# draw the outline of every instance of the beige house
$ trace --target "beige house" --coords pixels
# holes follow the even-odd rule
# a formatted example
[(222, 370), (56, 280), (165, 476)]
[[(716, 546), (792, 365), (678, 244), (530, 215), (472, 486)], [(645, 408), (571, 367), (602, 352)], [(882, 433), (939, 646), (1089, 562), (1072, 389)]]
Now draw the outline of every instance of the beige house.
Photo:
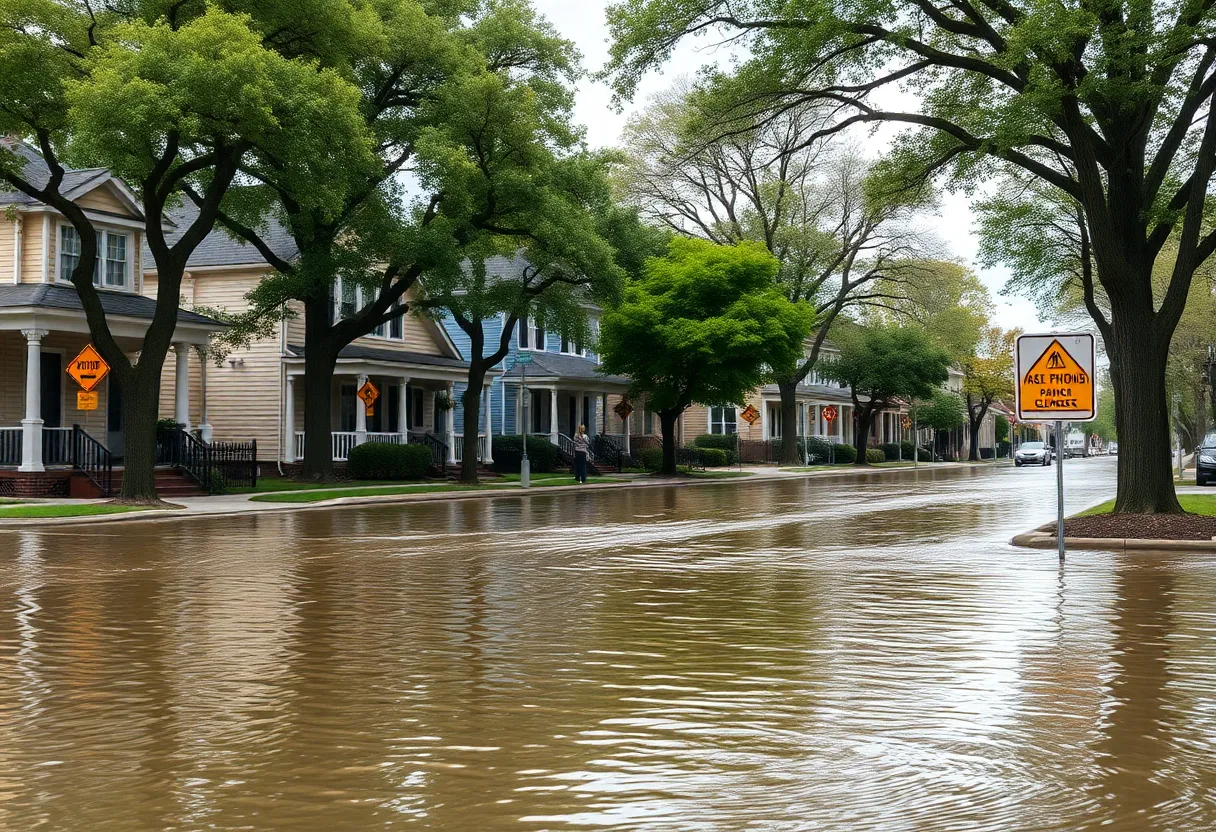
[[(304, 322), (302, 305), (295, 309), (296, 315), (280, 323), (275, 337), (261, 339), (226, 356), (217, 366), (197, 350), (166, 366), (161, 411), (209, 441), (256, 441), (260, 461), (290, 465), (302, 459), (304, 450), (303, 407), (306, 384), (320, 383), (332, 386), (331, 451), (333, 460), (345, 460), (351, 448), (366, 441), (428, 443), (439, 461), (456, 462), (460, 452), (460, 437), (448, 406), (454, 384), (466, 379), (467, 364), (441, 324), (408, 314), (342, 349), (333, 377), (315, 381), (304, 377)], [(217, 229), (196, 249), (188, 264), (182, 288), (182, 306), (237, 312), (248, 309), (247, 293), (272, 271), (258, 251)], [(351, 315), (364, 303), (357, 286), (343, 287), (339, 279), (333, 289), (333, 315)], [(296, 245), (284, 228), (272, 224), (264, 238), (278, 256), (289, 261), (297, 256)], [(368, 415), (355, 393), (369, 380), (381, 394)], [(144, 292), (155, 293), (157, 274), (151, 269), (144, 274)], [(489, 457), (488, 440), (483, 451)]]
[[(76, 385), (65, 372), (69, 362), (90, 342), (89, 329), (80, 300), (69, 278), (79, 259), (80, 241), (75, 229), (57, 210), (18, 191), (1, 190), (0, 195), (0, 495), (87, 495), (101, 488), (95, 480), (100, 467), (121, 464), (123, 437), (121, 392), (111, 374), (97, 388), (98, 404), (95, 410), (79, 410)], [(60, 191), (85, 209), (99, 236), (99, 260), (94, 278), (110, 330), (122, 348), (137, 352), (154, 311), (155, 301), (141, 294), (141, 257), (143, 217), (135, 197), (124, 184), (104, 169), (69, 170)], [(180, 354), (205, 345), (222, 324), (185, 310), (179, 314), (174, 340)], [(24, 175), (38, 186), (50, 176), (42, 157), (25, 143), (5, 138), (0, 150), (25, 159)]]

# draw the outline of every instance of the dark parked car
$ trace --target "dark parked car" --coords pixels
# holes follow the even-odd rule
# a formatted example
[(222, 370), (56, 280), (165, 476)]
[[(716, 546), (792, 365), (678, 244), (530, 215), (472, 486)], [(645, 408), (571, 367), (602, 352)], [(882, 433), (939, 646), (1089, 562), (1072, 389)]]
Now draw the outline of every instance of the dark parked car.
[(1053, 450), (1041, 441), (1029, 441), (1023, 443), (1016, 452), (1014, 460), (1017, 467), (1025, 465), (1035, 465), (1046, 466), (1052, 464)]
[(1207, 434), (1200, 447), (1196, 449), (1196, 483), (1201, 487), (1216, 479), (1216, 431)]

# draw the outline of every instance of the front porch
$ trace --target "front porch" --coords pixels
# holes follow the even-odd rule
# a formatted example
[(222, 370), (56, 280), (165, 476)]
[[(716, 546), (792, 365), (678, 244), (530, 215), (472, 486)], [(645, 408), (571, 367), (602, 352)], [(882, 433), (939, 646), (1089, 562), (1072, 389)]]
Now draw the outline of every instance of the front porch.
[[(124, 439), (122, 395), (113, 373), (96, 385), (96, 408), (83, 410), (76, 394), (80, 390), (66, 373), (69, 363), (89, 342), (88, 326), (74, 286), (47, 284), (23, 284), (0, 287), (0, 426), (0, 494), (7, 496), (68, 496), (89, 486), (102, 494), (109, 494), (114, 468), (122, 463)], [(100, 291), (111, 332), (121, 349), (130, 353), (138, 351), (155, 303), (151, 299), (120, 292)], [(178, 361), (184, 360), (190, 349), (202, 347), (221, 325), (202, 316), (182, 311), (175, 336)], [(188, 397), (188, 388), (177, 393)]]

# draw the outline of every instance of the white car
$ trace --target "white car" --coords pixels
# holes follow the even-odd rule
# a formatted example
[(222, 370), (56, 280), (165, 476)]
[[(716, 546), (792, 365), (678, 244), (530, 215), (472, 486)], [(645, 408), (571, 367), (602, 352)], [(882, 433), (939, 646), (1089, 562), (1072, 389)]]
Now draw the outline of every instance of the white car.
[(1041, 441), (1027, 441), (1020, 446), (1015, 454), (1015, 466), (1032, 465), (1046, 466), (1051, 464), (1053, 453), (1051, 448)]

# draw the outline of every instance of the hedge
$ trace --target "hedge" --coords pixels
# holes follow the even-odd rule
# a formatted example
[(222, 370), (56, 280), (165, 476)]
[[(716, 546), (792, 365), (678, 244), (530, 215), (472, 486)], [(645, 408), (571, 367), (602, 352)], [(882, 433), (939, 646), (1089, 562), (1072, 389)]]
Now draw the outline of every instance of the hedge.
[(903, 461), (909, 461), (913, 460), (916, 454), (916, 445), (911, 441), (905, 440), (900, 443)]
[[(718, 449), (724, 451), (726, 455), (726, 461), (724, 465), (735, 465), (738, 461), (739, 438), (737, 434), (702, 434), (693, 439), (693, 446), (702, 449)], [(705, 463), (708, 468), (710, 463)]]
[(432, 464), (432, 453), (429, 446), (418, 444), (398, 444), (370, 442), (352, 448), (348, 455), (347, 468), (353, 479), (419, 479), (426, 475)]
[(885, 462), (887, 459), (885, 452), (880, 448), (866, 448), (866, 461), (870, 464), (877, 464)]
[[(500, 473), (520, 473), (524, 437), (519, 435), (493, 436), (492, 443), (492, 451), (494, 459), (493, 468)], [(558, 455), (558, 447), (544, 437), (529, 435), (527, 446), (531, 472), (540, 473), (549, 473), (564, 469)]]
[(639, 461), (642, 467), (650, 471), (661, 471), (663, 463), (663, 451), (662, 447), (647, 447), (642, 450), (639, 455)]
[(856, 450), (852, 445), (844, 444), (834, 444), (833, 449), (834, 459), (837, 464), (853, 464), (856, 460), (857, 454)]
[(699, 447), (698, 452), (701, 464), (707, 468), (714, 467), (725, 467), (730, 464), (728, 451), (719, 448)]
[(883, 443), (880, 448), (884, 456), (883, 461), (899, 461), (901, 457), (902, 447), (902, 443)]

